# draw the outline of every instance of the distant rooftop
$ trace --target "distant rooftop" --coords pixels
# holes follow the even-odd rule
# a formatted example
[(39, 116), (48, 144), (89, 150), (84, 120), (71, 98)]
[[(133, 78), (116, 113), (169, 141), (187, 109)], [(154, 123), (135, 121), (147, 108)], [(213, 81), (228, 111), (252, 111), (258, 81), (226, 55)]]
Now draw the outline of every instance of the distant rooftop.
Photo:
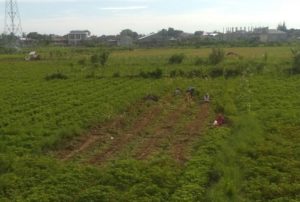
[(280, 30), (274, 29), (269, 29), (268, 32), (270, 34), (285, 34), (286, 32)]
[(139, 38), (138, 40), (142, 40), (149, 37), (156, 35), (158, 33), (152, 33), (150, 34)]
[(70, 31), (70, 34), (86, 34), (90, 35), (92, 33), (90, 31), (86, 30), (74, 30)]

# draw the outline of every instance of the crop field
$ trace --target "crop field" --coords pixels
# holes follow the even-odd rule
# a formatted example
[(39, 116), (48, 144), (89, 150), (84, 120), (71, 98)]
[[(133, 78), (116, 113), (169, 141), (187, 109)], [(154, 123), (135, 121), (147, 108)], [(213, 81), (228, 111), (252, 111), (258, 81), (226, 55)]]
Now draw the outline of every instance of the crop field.
[[(103, 201), (111, 202), (118, 201), (170, 201), (174, 202), (205, 201), (235, 202), (252, 201), (295, 202), (300, 200), (300, 75), (292, 72), (293, 58), (289, 47), (225, 48), (225, 59), (217, 64), (210, 64), (208, 59), (212, 51), (210, 48), (192, 49), (183, 48), (159, 49), (109, 50), (108, 61), (102, 64), (93, 61), (92, 57), (104, 51), (97, 48), (51, 48), (36, 48), (42, 60), (25, 62), (24, 58), (28, 50), (12, 55), (0, 55), (0, 202), (27, 201), (33, 202), (72, 201), (84, 202)], [(225, 115), (225, 124), (220, 127), (212, 126), (218, 113)], [(186, 89), (191, 86), (199, 92), (191, 101), (185, 95)], [(208, 92), (212, 100), (208, 103), (203, 103), (203, 96)], [(179, 62), (171, 60), (172, 56), (183, 59)], [(175, 93), (176, 88), (182, 89), (180, 93)]]

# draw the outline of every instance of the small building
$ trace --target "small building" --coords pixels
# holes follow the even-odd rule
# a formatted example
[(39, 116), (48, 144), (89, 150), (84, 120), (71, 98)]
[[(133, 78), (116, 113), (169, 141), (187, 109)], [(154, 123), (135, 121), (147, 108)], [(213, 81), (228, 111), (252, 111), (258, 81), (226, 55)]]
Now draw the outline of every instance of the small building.
[(273, 29), (268, 29), (267, 32), (263, 33), (260, 34), (260, 38), (259, 36), (261, 42), (282, 42), (287, 40), (288, 38), (288, 37), (287, 33), (279, 30)]
[(73, 30), (75, 31), (71, 31), (68, 35), (68, 44), (71, 45), (79, 45), (84, 41), (88, 40), (88, 39), (91, 35), (90, 31), (86, 30)]
[(51, 44), (58, 46), (63, 46), (67, 45), (68, 41), (66, 38), (66, 37), (55, 35), (51, 35)]
[(137, 42), (138, 42), (139, 45), (148, 47), (152, 47), (161, 45), (167, 43), (169, 38), (165, 39), (167, 38), (158, 33), (151, 33), (151, 34), (144, 36), (140, 37)]
[(120, 37), (118, 41), (118, 45), (122, 47), (126, 47), (128, 48), (132, 47), (134, 43), (133, 44), (133, 40), (132, 37), (128, 36), (120, 36)]

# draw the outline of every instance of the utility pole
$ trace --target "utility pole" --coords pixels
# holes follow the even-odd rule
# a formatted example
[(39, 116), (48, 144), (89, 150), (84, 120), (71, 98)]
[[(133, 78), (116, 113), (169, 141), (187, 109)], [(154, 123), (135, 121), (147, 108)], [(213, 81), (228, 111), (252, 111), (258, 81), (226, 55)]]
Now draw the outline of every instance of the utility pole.
[(5, 3), (5, 15), (4, 30), (4, 34), (7, 40), (6, 41), (7, 45), (16, 47), (17, 45), (17, 41), (18, 37), (22, 37), (23, 31), (22, 33), (21, 19), (18, 7), (17, 0), (6, 0)]

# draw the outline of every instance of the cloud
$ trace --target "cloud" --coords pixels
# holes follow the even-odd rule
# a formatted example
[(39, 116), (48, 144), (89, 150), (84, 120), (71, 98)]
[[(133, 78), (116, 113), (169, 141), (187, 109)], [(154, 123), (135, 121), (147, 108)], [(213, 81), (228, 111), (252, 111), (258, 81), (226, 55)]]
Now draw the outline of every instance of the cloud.
[(145, 6), (128, 6), (124, 7), (104, 7), (98, 8), (101, 10), (137, 10), (146, 9), (149, 7)]

